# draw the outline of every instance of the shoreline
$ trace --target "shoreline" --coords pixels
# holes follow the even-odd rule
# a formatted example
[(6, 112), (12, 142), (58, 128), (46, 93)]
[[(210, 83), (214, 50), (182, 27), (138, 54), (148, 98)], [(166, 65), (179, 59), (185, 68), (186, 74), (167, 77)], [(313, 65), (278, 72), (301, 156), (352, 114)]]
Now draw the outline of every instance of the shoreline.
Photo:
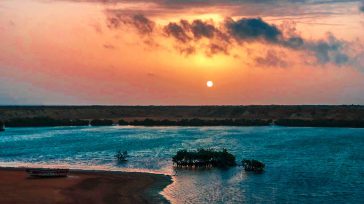
[(0, 167), (0, 195), (0, 203), (92, 203), (140, 203), (171, 203), (161, 193), (165, 188), (173, 182), (171, 176), (160, 174), (132, 172), (93, 170), (76, 170), (70, 169), (70, 173), (68, 177), (62, 178), (32, 178), (28, 176), (23, 167)]
[(126, 126), (153, 127), (160, 126), (167, 127), (171, 126), (180, 127), (233, 126), (237, 127), (266, 126), (275, 125), (285, 127), (322, 127), (345, 128), (364, 128), (364, 105), (268, 105), (226, 106), (215, 106), (210, 106), (0, 106), (0, 126), (5, 128), (18, 127), (53, 127), (76, 126), (108, 126), (115, 125)]
[[(122, 119), (115, 121), (107, 119), (99, 120), (84, 120), (76, 119), (78, 120), (66, 119), (58, 120), (48, 117), (44, 117), (40, 118), (27, 118), (13, 119), (2, 122), (0, 118), (0, 131), (4, 131), (8, 128), (30, 128), (53, 127), (108, 127), (112, 126), (127, 127), (266, 127), (270, 126), (287, 127), (318, 127), (341, 128), (364, 128), (364, 119), (347, 120), (329, 119), (263, 119), (265, 120), (257, 119), (202, 119), (198, 118), (173, 120), (165, 119), (163, 120), (146, 118), (142, 120), (136, 120), (130, 121)], [(100, 122), (93, 122), (98, 121)]]

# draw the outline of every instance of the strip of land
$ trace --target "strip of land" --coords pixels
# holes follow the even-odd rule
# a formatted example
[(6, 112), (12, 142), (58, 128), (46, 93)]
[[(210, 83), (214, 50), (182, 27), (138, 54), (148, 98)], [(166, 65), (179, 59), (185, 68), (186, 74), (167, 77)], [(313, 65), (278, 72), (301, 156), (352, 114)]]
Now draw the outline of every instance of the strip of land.
[(297, 105), (293, 106), (275, 105), (269, 106), (0, 106), (0, 127), (2, 122), (7, 127), (31, 127), (54, 126), (81, 126), (90, 125), (94, 126), (118, 124), (123, 125), (148, 126), (256, 126), (271, 125), (309, 127), (364, 127), (364, 106), (356, 105), (341, 105), (337, 106), (321, 105)]
[(169, 203), (159, 193), (164, 188), (172, 182), (169, 176), (145, 173), (108, 172), (75, 171), (71, 171), (70, 175), (66, 178), (46, 178), (40, 179), (28, 177), (24, 169), (10, 168), (2, 168), (0, 171), (0, 203), (25, 203), (29, 204), (48, 203), (70, 203), (81, 204), (86, 203), (90, 204), (95, 203), (121, 203), (125, 204), (152, 203)]

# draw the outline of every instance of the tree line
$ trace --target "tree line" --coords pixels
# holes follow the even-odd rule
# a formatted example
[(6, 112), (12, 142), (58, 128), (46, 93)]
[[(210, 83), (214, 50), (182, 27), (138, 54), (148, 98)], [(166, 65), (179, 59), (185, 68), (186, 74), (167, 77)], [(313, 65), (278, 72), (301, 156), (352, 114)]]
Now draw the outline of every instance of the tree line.
[[(273, 120), (243, 119), (202, 119), (196, 118), (192, 119), (170, 120), (157, 120), (146, 118), (148, 119), (128, 121), (122, 119), (118, 121), (117, 125), (125, 126), (129, 125), (134, 126), (266, 126), (274, 124), (279, 126), (298, 127), (341, 127), (364, 128), (364, 120), (360, 119), (354, 120), (345, 120), (323, 119), (304, 120), (302, 119), (280, 119), (272, 121)], [(113, 120), (105, 119), (95, 119), (91, 120), (81, 119), (57, 119), (49, 117), (36, 117), (32, 118), (16, 118), (4, 121), (0, 121), (0, 130), (2, 126), (9, 127), (42, 127), (65, 126), (110, 126), (114, 124)]]
[(299, 119), (281, 119), (274, 121), (275, 126), (276, 125), (282, 126), (299, 127), (346, 127), (359, 128), (363, 128), (364, 126), (364, 120), (360, 119), (356, 120), (344, 120), (324, 119), (305, 120)]
[(265, 126), (269, 125), (273, 121), (269, 120), (256, 120), (236, 119), (224, 119), (216, 120), (218, 119), (210, 120), (205, 120), (196, 118), (192, 119), (171, 120), (163, 119), (165, 120), (160, 120), (148, 119), (149, 118), (142, 120), (136, 120), (129, 122), (124, 120), (120, 120), (118, 124), (121, 125), (145, 126)]
[(18, 118), (12, 119), (2, 122), (0, 122), (0, 124), (2, 123), (7, 127), (46, 127), (67, 126), (90, 126), (88, 125), (94, 126), (113, 125), (113, 121), (111, 120), (103, 120), (97, 119), (89, 121), (90, 120), (70, 119), (56, 119), (48, 117), (35, 117), (33, 118)]

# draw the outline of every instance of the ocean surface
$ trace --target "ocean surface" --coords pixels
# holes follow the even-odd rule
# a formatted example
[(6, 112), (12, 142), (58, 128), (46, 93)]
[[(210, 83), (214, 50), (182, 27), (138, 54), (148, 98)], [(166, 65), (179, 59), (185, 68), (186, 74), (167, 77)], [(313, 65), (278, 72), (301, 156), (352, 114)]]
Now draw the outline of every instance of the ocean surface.
[[(271, 127), (127, 127), (112, 126), (114, 127), (66, 127), (44, 128), (9, 128), (4, 132), (0, 132), (0, 166), (57, 166), (81, 169), (120, 170), (161, 173), (173, 175), (174, 183), (164, 190), (163, 195), (174, 203), (354, 203), (364, 203), (364, 129), (338, 128), (303, 128)], [(225, 170), (216, 169), (208, 170), (175, 170), (172, 165), (171, 158), (178, 150), (184, 148), (189, 149), (206, 148), (227, 149), (236, 156), (239, 163), (244, 158), (253, 158), (263, 161), (266, 165), (266, 170), (263, 174), (247, 173), (239, 166)], [(129, 162), (123, 163), (116, 162), (114, 156), (118, 149), (129, 151)]]

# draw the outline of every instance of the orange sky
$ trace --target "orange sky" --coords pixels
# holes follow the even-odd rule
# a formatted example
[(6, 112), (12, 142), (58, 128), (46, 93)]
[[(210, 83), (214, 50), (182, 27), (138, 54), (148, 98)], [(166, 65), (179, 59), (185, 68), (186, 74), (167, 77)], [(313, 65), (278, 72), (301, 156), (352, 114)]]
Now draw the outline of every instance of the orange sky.
[[(89, 0), (79, 1), (53, 0), (2, 0), (0, 4), (0, 104), (100, 104), (155, 105), (246, 104), (364, 104), (364, 98), (364, 57), (363, 44), (364, 13), (359, 11), (360, 1), (325, 1), (321, 3), (283, 3), (271, 0), (264, 3), (243, 3), (249, 1), (219, 1), (188, 3), (192, 1), (172, 1), (156, 0), (146, 2), (139, 0), (133, 2), (120, 0), (106, 1)], [(288, 43), (293, 37), (302, 39), (302, 45), (295, 47)], [(209, 88), (205, 85), (208, 80), (214, 81), (214, 86)], [(200, 20), (202, 26), (198, 27), (192, 23), (196, 20)], [(207, 37), (210, 31), (206, 28), (213, 28), (213, 37)], [(181, 20), (188, 22), (189, 27), (183, 27)], [(168, 30), (170, 24), (179, 26), (180, 31), (174, 27)], [(117, 20), (117, 26), (110, 21)], [(213, 45), (217, 49), (212, 51)]]

